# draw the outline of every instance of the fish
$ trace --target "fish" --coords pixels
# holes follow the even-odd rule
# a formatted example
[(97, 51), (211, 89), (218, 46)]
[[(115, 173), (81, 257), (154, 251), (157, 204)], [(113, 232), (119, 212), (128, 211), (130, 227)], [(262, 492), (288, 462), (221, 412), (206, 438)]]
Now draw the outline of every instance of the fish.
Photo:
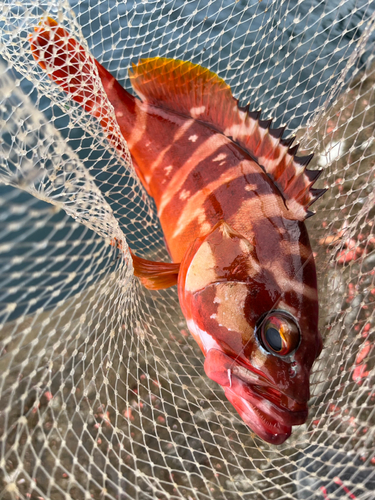
[[(108, 129), (108, 119), (102, 94), (95, 91), (93, 75), (99, 75), (107, 100), (113, 105), (118, 126), (127, 143), (135, 170), (147, 193), (154, 199), (171, 262), (155, 262), (131, 253), (135, 274), (147, 288), (157, 290), (177, 285), (179, 302), (189, 330), (203, 352), (205, 374), (222, 387), (226, 397), (252, 432), (267, 443), (281, 445), (291, 436), (292, 428), (307, 422), (311, 369), (322, 348), (322, 340), (318, 327), (319, 308), (315, 262), (304, 220), (313, 214), (309, 208), (326, 190), (312, 187), (322, 171), (306, 169), (313, 155), (297, 157), (298, 145), (292, 146), (295, 137), (283, 138), (285, 127), (271, 129), (271, 120), (261, 120), (260, 111), (250, 111), (249, 105), (241, 106), (224, 80), (208, 69), (188, 61), (158, 57), (141, 59), (129, 69), (129, 78), (137, 97), (130, 93), (61, 26), (51, 18), (44, 18), (29, 36), (31, 53), (42, 69), (76, 102)], [(108, 140), (114, 142), (109, 131)]]

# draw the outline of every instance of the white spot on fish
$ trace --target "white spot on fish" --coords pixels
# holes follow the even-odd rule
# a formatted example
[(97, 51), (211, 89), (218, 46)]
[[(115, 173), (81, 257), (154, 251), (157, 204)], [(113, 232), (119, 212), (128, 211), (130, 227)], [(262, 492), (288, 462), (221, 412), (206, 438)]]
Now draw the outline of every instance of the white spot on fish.
[(180, 200), (186, 200), (190, 195), (190, 191), (185, 189), (183, 189), (180, 194), (179, 197)]
[(213, 161), (215, 162), (220, 161), (225, 159), (227, 155), (223, 153), (220, 153), (217, 157), (212, 160)]
[(168, 175), (169, 175), (173, 169), (173, 166), (171, 165), (167, 166), (164, 169), (164, 170), (167, 176)]
[[(187, 120), (182, 126), (178, 128), (178, 130), (172, 138), (168, 137), (170, 143), (160, 152), (158, 156), (155, 160), (150, 166), (151, 173), (153, 172), (160, 166), (161, 166), (167, 153), (171, 148), (187, 131), (194, 122), (194, 120)], [(148, 106), (143, 104), (138, 105), (145, 111), (147, 116), (148, 110)], [(162, 110), (159, 107), (158, 113), (162, 118), (165, 116)], [(147, 137), (147, 134), (144, 135)]]
[(111, 90), (114, 86), (115, 82), (116, 81), (114, 77), (109, 81), (109, 82), (107, 86), (107, 90)]
[(214, 313), (209, 317), (212, 319), (216, 319), (217, 317), (216, 313)]
[(123, 112), (119, 111), (116, 112), (116, 117), (120, 117), (120, 118), (124, 116)]
[(245, 302), (248, 295), (248, 289), (246, 284), (238, 282), (230, 285), (227, 283), (218, 283), (215, 285), (216, 295), (221, 298), (222, 302), (218, 307), (216, 312), (217, 316), (217, 321), (223, 325), (227, 330), (237, 332), (241, 334), (243, 345), (250, 339), (253, 334), (253, 330), (246, 319), (245, 312)]
[(202, 106), (198, 107), (194, 107), (190, 109), (190, 113), (193, 118), (197, 118), (197, 117), (205, 112), (206, 107), (205, 106)]
[(199, 215), (197, 219), (199, 224), (201, 225), (202, 224), (206, 221), (206, 215), (204, 211), (202, 211)]
[[(161, 217), (165, 208), (174, 196), (177, 191), (182, 188), (185, 181), (188, 177), (194, 167), (205, 159), (212, 155), (221, 147), (229, 142), (228, 138), (227, 138), (221, 134), (216, 134), (207, 140), (206, 140), (192, 152), (187, 161), (182, 165), (180, 165), (176, 172), (167, 189), (162, 195), (158, 209), (158, 216)], [(191, 217), (189, 215), (189, 223), (192, 221)], [(193, 122), (193, 120), (188, 120), (189, 124)], [(185, 229), (181, 226), (181, 230)]]
[(201, 225), (201, 231), (204, 233), (208, 232), (209, 230), (210, 232), (211, 226), (209, 223), (205, 223)]
[(267, 360), (267, 353), (262, 350), (259, 348), (253, 351), (251, 355), (251, 363), (254, 367), (261, 370)]
[(257, 122), (251, 120), (248, 125), (244, 123), (238, 124), (234, 124), (224, 130), (224, 135), (233, 137), (234, 141), (237, 137), (246, 137), (251, 135), (257, 125)]
[[(242, 178), (248, 171), (253, 172), (254, 166), (254, 162), (250, 162), (244, 161), (224, 172), (221, 176), (205, 186), (205, 190), (198, 190), (195, 194), (191, 196), (182, 210), (179, 218), (176, 224), (176, 229), (171, 238), (176, 238), (185, 228), (192, 220), (197, 219), (199, 224), (202, 224), (206, 217), (203, 205), (207, 198), (207, 194), (214, 191), (221, 186), (238, 178)], [(275, 203), (275, 211), (277, 208), (277, 215), (279, 215), (280, 211), (279, 205)], [(264, 212), (259, 210), (259, 216), (264, 217)], [(160, 218), (162, 203), (161, 202), (158, 214)], [(244, 207), (246, 202), (253, 201), (251, 200), (247, 200), (241, 205)], [(205, 143), (207, 150), (209, 149)]]
[[(130, 150), (136, 143), (144, 139), (144, 135), (146, 128), (147, 112), (148, 106), (142, 103), (138, 107), (137, 105), (136, 112), (136, 121), (134, 125), (131, 130), (130, 136), (127, 137), (127, 143)], [(144, 106), (144, 110), (140, 109)]]
[(245, 187), (245, 191), (255, 191), (257, 189), (257, 185), (255, 184), (247, 184)]
[(193, 135), (192, 135), (187, 139), (190, 141), (194, 143), (195, 143), (198, 138), (199, 137), (195, 134)]
[(202, 289), (209, 284), (215, 282), (217, 277), (215, 270), (215, 259), (210, 246), (207, 242), (203, 242), (192, 260), (185, 279), (185, 290), (192, 292)]
[(217, 295), (214, 299), (213, 303), (217, 303), (220, 304), (221, 302), (221, 300)]
[(221, 350), (219, 345), (210, 334), (203, 330), (198, 327), (193, 319), (187, 318), (187, 325), (189, 330), (192, 334), (198, 343), (203, 349), (205, 354), (211, 349), (217, 349)]

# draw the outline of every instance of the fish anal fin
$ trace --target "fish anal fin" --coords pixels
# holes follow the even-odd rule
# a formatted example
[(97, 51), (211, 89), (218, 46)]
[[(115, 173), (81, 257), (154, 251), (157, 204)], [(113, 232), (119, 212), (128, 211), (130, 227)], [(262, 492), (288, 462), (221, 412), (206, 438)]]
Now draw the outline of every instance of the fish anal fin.
[(178, 275), (181, 264), (160, 262), (148, 260), (137, 256), (131, 251), (132, 260), (133, 260), (134, 275), (139, 278), (143, 285), (150, 290), (156, 290), (165, 289), (175, 285), (177, 285)]
[(144, 287), (150, 290), (160, 290), (169, 288), (173, 286), (177, 285), (177, 277), (162, 275), (164, 276), (155, 276), (150, 278), (142, 277), (139, 278), (141, 282)]

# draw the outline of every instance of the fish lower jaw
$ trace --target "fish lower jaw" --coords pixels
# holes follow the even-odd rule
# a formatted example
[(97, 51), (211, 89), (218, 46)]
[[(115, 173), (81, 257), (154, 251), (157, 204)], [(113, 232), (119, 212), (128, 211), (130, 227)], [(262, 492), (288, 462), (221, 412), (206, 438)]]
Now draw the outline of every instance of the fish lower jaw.
[(298, 404), (295, 410), (285, 407), (282, 403), (280, 398), (275, 397), (275, 390), (262, 386), (258, 386), (254, 384), (247, 384), (240, 380), (234, 378), (232, 384), (229, 388), (233, 394), (236, 394), (236, 398), (240, 398), (243, 402), (243, 407), (250, 407), (253, 413), (257, 414), (260, 418), (273, 423), (276, 427), (280, 426), (289, 427), (296, 425), (300, 425), (306, 422), (308, 415), (308, 409), (306, 404), (302, 405)]
[[(302, 404), (288, 398), (283, 398), (283, 394), (279, 392), (279, 397), (274, 395), (279, 391), (277, 391), (271, 387), (259, 386), (255, 384), (248, 385), (248, 390), (259, 397), (268, 401), (272, 407), (276, 407), (280, 415), (283, 416), (290, 421), (290, 425), (300, 425), (306, 422), (308, 411), (307, 404)], [(283, 404), (283, 399), (287, 399), (292, 402), (293, 408), (288, 407), (287, 405)]]
[(234, 407), (241, 417), (245, 424), (249, 426), (251, 430), (267, 443), (278, 445), (282, 444), (290, 437), (292, 430), (292, 425), (288, 425), (283, 423), (282, 419), (275, 418), (269, 414), (264, 412), (257, 407), (234, 392), (229, 387), (225, 387), (225, 394), (227, 398)]
[(224, 388), (226, 397), (230, 401), (246, 424), (260, 437), (265, 441), (272, 444), (282, 444), (291, 434), (292, 426), (296, 425), (300, 425), (306, 422), (308, 415), (307, 405), (296, 404), (297, 409), (294, 411), (283, 406), (280, 399), (276, 397), (276, 391), (270, 387), (268, 392), (267, 387), (246, 383), (240, 379), (233, 377), (230, 385)]
[[(211, 348), (207, 354), (204, 367), (208, 377), (218, 383), (224, 388), (226, 396), (236, 409), (245, 423), (267, 442), (279, 444), (290, 435), (291, 427), (295, 425), (300, 425), (306, 422), (308, 415), (307, 400), (298, 402), (292, 398), (285, 395), (262, 376), (255, 372), (241, 365), (234, 359), (219, 349)], [(266, 433), (261, 430), (270, 429)]]

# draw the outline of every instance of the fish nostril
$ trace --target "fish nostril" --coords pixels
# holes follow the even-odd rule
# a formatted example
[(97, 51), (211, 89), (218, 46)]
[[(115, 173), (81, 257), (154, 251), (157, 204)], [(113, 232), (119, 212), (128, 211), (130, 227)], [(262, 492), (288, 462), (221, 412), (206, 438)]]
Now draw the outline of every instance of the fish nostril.
[(289, 376), (292, 378), (294, 378), (296, 376), (297, 372), (297, 365), (294, 361), (290, 366), (288, 372)]

